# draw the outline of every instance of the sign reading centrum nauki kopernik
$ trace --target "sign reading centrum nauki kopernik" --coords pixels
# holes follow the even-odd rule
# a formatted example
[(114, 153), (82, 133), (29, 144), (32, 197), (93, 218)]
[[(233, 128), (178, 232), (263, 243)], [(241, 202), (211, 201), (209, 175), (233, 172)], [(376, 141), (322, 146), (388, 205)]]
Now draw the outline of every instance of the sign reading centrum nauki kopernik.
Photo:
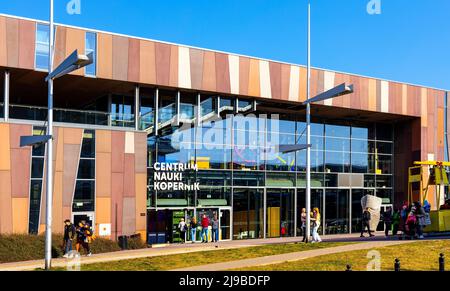
[(199, 183), (187, 184), (183, 182), (183, 175), (185, 171), (198, 171), (198, 167), (197, 164), (191, 163), (160, 163), (158, 162), (154, 164), (154, 190), (158, 190), (167, 191), (165, 190), (174, 191), (180, 190), (183, 191), (190, 191), (199, 190)]

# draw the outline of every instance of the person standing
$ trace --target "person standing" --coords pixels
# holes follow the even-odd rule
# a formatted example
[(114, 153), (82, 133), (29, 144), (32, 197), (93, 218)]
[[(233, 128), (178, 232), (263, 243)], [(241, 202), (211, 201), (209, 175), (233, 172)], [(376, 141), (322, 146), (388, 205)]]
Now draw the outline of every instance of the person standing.
[(398, 210), (396, 210), (393, 215), (392, 218), (392, 232), (393, 236), (396, 236), (398, 232), (400, 224), (400, 211)]
[(80, 222), (76, 231), (77, 234), (77, 238), (76, 249), (78, 253), (80, 251), (80, 247), (84, 248), (87, 254), (87, 256), (91, 256), (92, 254), (91, 250), (90, 249), (90, 244), (92, 241), (91, 237), (93, 236), (93, 233), (91, 228), (90, 225), (83, 220), (83, 221)]
[(361, 233), (360, 237), (364, 237), (364, 232), (367, 227), (368, 232), (370, 237), (373, 237), (372, 230), (371, 232), (370, 227), (371, 213), (369, 212), (369, 208), (365, 208), (363, 212), (362, 217), (361, 223), (362, 223)]
[(214, 242), (218, 242), (219, 240), (219, 221), (217, 215), (218, 214), (214, 214), (214, 216), (212, 222), (212, 241)]
[(312, 214), (311, 220), (312, 222), (312, 243), (317, 243), (322, 241), (318, 233), (318, 230), (320, 226), (321, 221), (321, 217), (319, 209), (317, 207), (313, 209)]
[(389, 235), (389, 231), (391, 230), (392, 224), (392, 210), (389, 206), (383, 214), (383, 218), (385, 226), (385, 236), (388, 237)]
[(181, 243), (185, 243), (186, 237), (186, 227), (187, 227), (185, 222), (183, 217), (182, 219), (181, 217), (181, 219), (178, 225), (178, 228), (180, 232), (180, 235)]
[(208, 243), (208, 230), (210, 223), (209, 219), (206, 214), (203, 214), (201, 222), (202, 230), (202, 243)]
[(416, 202), (415, 204), (416, 210), (415, 214), (416, 216), (416, 222), (417, 220), (416, 226), (417, 232), (417, 236), (419, 239), (423, 239), (424, 238), (423, 234), (423, 230), (426, 225), (426, 213), (420, 202)]
[(196, 239), (197, 220), (196, 217), (193, 217), (190, 222), (191, 241), (193, 243), (195, 243)]
[(303, 235), (303, 239), (302, 242), (305, 242), (306, 240), (306, 214), (307, 216), (306, 212), (306, 208), (302, 208), (301, 217), (301, 226)]
[(73, 243), (73, 241), (76, 236), (76, 229), (69, 219), (66, 219), (64, 223), (64, 246), (65, 252), (63, 257), (68, 257), (70, 252), (72, 251)]

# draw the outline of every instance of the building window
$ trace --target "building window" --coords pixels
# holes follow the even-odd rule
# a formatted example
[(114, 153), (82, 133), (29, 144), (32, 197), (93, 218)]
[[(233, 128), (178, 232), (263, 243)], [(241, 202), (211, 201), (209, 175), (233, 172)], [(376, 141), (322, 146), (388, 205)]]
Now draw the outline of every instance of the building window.
[[(29, 234), (37, 234), (39, 230), (39, 226), (41, 202), (42, 191), (43, 177), (45, 157), (45, 144), (41, 144), (33, 147), (32, 152), (31, 178), (30, 187), (30, 196), (29, 219)], [(35, 127), (33, 130), (33, 135), (41, 135), (45, 134), (45, 128)]]
[(93, 53), (93, 58), (94, 62), (90, 65), (85, 68), (85, 74), (89, 76), (96, 76), (96, 61), (97, 57), (96, 54), (97, 48), (96, 50), (97, 44), (96, 33), (88, 32), (86, 32), (85, 39), (85, 54), (87, 55), (91, 53)]
[(76, 184), (73, 205), (73, 212), (90, 212), (95, 211), (95, 131), (91, 130), (85, 130), (84, 132), (81, 151)]
[(35, 68), (41, 70), (48, 70), (49, 62), (49, 34), (50, 34), (48, 25), (41, 24), (37, 24), (36, 34), (35, 63)]

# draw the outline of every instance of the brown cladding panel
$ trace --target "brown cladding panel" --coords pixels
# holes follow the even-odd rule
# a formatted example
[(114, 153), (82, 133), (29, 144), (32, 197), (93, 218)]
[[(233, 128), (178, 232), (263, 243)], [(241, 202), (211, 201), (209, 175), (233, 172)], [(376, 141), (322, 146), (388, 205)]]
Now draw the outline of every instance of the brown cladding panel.
[(122, 226), (122, 234), (125, 235), (131, 235), (135, 234), (136, 228), (136, 198), (134, 197), (124, 197), (123, 200)]
[(192, 49), (189, 49), (190, 55), (190, 67), (191, 77), (192, 89), (198, 89), (198, 90), (202, 88), (203, 70), (203, 57), (204, 53), (203, 50), (195, 49), (190, 48)]
[(6, 22), (6, 18), (1, 16), (0, 17), (0, 66), (7, 66), (7, 39)]
[(97, 69), (97, 76), (101, 78), (112, 79), (113, 77), (112, 70), (113, 72), (113, 52), (112, 35), (100, 33), (97, 35), (98, 40)]
[(130, 37), (129, 41), (128, 60), (128, 81), (132, 82), (136, 82), (136, 83), (140, 81), (140, 41), (137, 39), (131, 39)]
[[(123, 186), (124, 188), (123, 181), (123, 173), (112, 173), (112, 181), (111, 188), (112, 186), (111, 194), (112, 192), (111, 199), (112, 197), (111, 208), (111, 223), (112, 237), (120, 236), (122, 232), (122, 226), (123, 204)], [(117, 225), (116, 223), (117, 220)]]
[(306, 101), (307, 95), (307, 69), (303, 67), (300, 67), (299, 78), (299, 102), (303, 102)]
[(11, 149), (11, 193), (13, 198), (28, 198), (30, 193), (29, 189), (30, 181), (30, 171), (31, 149), (29, 148), (23, 149)]
[(0, 171), (10, 171), (11, 169), (10, 154), (11, 156), (10, 147), (10, 141), (11, 137), (10, 130), (10, 125), (5, 123), (0, 123), (0, 140), (3, 142), (0, 142)]
[(25, 20), (20, 20), (19, 23), (19, 67), (21, 68), (33, 70), (34, 69), (35, 47), (36, 24), (33, 22)]
[(322, 70), (314, 70), (318, 73), (316, 74), (317, 78), (317, 87), (314, 96), (319, 94), (323, 92), (324, 92), (324, 76), (325, 72)]
[(244, 95), (248, 95), (249, 82), (250, 64), (250, 59), (249, 59), (245, 57), (239, 57), (239, 86), (240, 94)]
[(112, 42), (113, 46), (113, 63), (112, 70), (113, 74), (113, 79), (125, 81), (128, 79), (128, 59), (129, 43), (129, 39), (125, 37), (119, 36), (113, 36)]
[[(336, 73), (335, 75), (334, 86), (337, 86), (343, 83), (344, 82), (343, 75), (339, 73)], [(342, 107), (343, 105), (343, 96), (338, 96), (340, 97), (335, 97), (332, 102), (333, 106), (337, 106)]]
[(282, 64), (281, 67), (281, 99), (284, 100), (289, 100), (289, 94), (290, 80), (290, 76), (291, 66), (286, 64)]
[(134, 140), (135, 150), (135, 172), (138, 173), (147, 173), (147, 135), (144, 133), (137, 133), (134, 135), (135, 141)]
[(1, 184), (0, 191), (0, 234), (12, 233), (12, 207), (11, 184), (11, 175), (10, 171), (0, 171), (0, 186)]
[(359, 99), (360, 97), (361, 103), (361, 109), (365, 110), (369, 110), (369, 79), (365, 78), (360, 78), (359, 82), (360, 86)]
[(7, 18), (6, 21), (6, 33), (7, 55), (7, 65), (10, 67), (18, 67), (19, 65), (19, 21), (16, 19), (11, 18)]
[(248, 95), (253, 96), (260, 96), (260, 75), (259, 60), (255, 59), (250, 59), (249, 80), (249, 82)]
[(161, 85), (165, 85), (168, 86), (169, 84), (170, 72), (171, 50), (171, 46), (167, 44), (159, 43), (155, 43), (156, 68), (156, 78), (157, 84)]
[[(66, 57), (73, 53), (76, 50), (78, 50), (78, 53), (84, 53), (85, 51), (85, 31), (84, 31), (77, 29), (71, 28), (67, 28), (66, 31)], [(84, 75), (85, 69), (84, 71), (84, 68), (76, 71), (70, 74), (79, 75)]]
[(124, 169), (124, 163), (125, 141), (125, 132), (119, 132), (115, 131), (111, 133), (112, 146), (112, 172), (115, 173), (123, 173)]
[(57, 26), (56, 29), (55, 38), (55, 42), (54, 61), (53, 68), (55, 68), (59, 66), (65, 58), (66, 56), (66, 29), (65, 27)]
[(99, 153), (99, 151), (96, 155), (96, 170), (97, 168), (96, 177), (96, 197), (111, 197), (111, 179), (112, 174), (111, 167), (111, 153)]
[[(319, 74), (318, 70), (311, 69), (311, 80), (310, 93), (310, 97), (312, 98), (317, 95), (318, 91)], [(318, 104), (322, 104), (325, 102), (321, 101), (319, 102), (316, 103)]]
[(13, 149), (22, 149), (20, 146), (20, 137), (23, 136), (27, 136), (32, 134), (32, 126), (30, 125), (10, 124), (10, 147)]
[(216, 91), (216, 67), (215, 63), (216, 61), (214, 52), (206, 51), (205, 50), (204, 55), (203, 71), (202, 82), (202, 89), (208, 91)]
[(124, 197), (135, 197), (135, 156), (132, 154), (125, 154), (124, 163)]
[(350, 76), (350, 84), (353, 84), (354, 88), (354, 92), (358, 92), (356, 95), (355, 93), (350, 95), (350, 105), (352, 109), (362, 109), (361, 99), (361, 95), (358, 93), (361, 92), (361, 86), (359, 80), (359, 78), (354, 76)]
[(140, 67), (139, 65), (140, 73), (140, 83), (155, 84), (156, 82), (156, 78), (155, 47), (155, 43), (153, 42), (141, 40), (140, 43)]
[(270, 77), (271, 89), (271, 94), (273, 99), (276, 99), (281, 100), (282, 98), (282, 91), (281, 93), (282, 85), (282, 71), (281, 73), (282, 66), (280, 63), (274, 62), (269, 62)]
[(99, 153), (99, 152), (104, 153), (111, 153), (112, 149), (111, 138), (111, 131), (103, 130), (97, 130), (96, 133), (96, 152)]
[(221, 53), (216, 53), (216, 90), (221, 93), (231, 93), (230, 76), (229, 66), (228, 55)]
[(176, 87), (178, 87), (178, 78), (179, 54), (179, 50), (178, 46), (172, 45), (170, 48), (170, 61), (169, 80), (169, 86)]
[(72, 200), (73, 194), (75, 190), (75, 183), (77, 176), (81, 146), (80, 144), (76, 145), (77, 144), (64, 144), (64, 155), (63, 159), (64, 159), (62, 191), (63, 195), (63, 205), (67, 207), (72, 205)]

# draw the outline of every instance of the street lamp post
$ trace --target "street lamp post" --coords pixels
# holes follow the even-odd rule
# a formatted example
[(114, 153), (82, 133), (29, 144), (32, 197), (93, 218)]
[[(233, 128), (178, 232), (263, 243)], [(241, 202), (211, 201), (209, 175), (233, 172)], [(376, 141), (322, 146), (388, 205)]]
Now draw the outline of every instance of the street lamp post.
[[(310, 171), (311, 169), (311, 147), (307, 147), (306, 168), (306, 195), (305, 204), (306, 212), (306, 229), (305, 227), (306, 235), (306, 243), (310, 242), (309, 241), (310, 233), (311, 211), (310, 206), (311, 208), (311, 179), (310, 181), (311, 175)], [(311, 60), (310, 33), (310, 17), (311, 9), (310, 0), (308, 0), (307, 33), (307, 101), (309, 101), (310, 97)], [(311, 145), (310, 126), (310, 104), (311, 103), (307, 102), (306, 107), (306, 144)]]
[[(52, 213), (53, 191), (53, 138), (50, 138), (47, 143), (46, 188), (46, 221), (45, 244), (45, 269), (49, 270), (51, 267), (52, 227)], [(54, 44), (54, 1), (50, 0), (50, 4), (49, 41), (49, 56), (48, 73), (52, 72), (53, 66)], [(48, 81), (48, 119), (47, 136), (53, 136), (53, 80), (51, 77)]]

